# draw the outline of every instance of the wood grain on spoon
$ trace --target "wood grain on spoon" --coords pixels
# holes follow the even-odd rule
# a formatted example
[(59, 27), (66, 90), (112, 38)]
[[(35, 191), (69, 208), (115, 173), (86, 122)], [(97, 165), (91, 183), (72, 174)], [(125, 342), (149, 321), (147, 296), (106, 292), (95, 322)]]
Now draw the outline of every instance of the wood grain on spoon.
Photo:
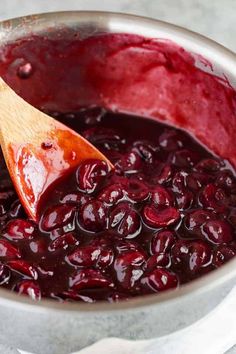
[(49, 186), (59, 178), (70, 172), (74, 168), (83, 160), (90, 158), (105, 160), (111, 168), (113, 167), (109, 160), (84, 138), (72, 130), (61, 123), (41, 112), (26, 102), (20, 97), (0, 78), (0, 143), (9, 172), (17, 192), (28, 214), (35, 220), (37, 219), (38, 207), (40, 199)]

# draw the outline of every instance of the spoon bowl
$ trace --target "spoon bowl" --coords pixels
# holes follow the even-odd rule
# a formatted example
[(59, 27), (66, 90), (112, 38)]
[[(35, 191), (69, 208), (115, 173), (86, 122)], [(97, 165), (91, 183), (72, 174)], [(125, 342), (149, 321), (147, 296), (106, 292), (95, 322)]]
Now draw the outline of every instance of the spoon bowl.
[(0, 78), (0, 143), (8, 169), (16, 190), (27, 212), (34, 221), (38, 218), (38, 208), (41, 198), (49, 187), (59, 179), (70, 173), (82, 161), (89, 158), (102, 160), (106, 161), (111, 169), (112, 165), (106, 157), (96, 148), (80, 135), (56, 120), (41, 112), (26, 102), (20, 97)]

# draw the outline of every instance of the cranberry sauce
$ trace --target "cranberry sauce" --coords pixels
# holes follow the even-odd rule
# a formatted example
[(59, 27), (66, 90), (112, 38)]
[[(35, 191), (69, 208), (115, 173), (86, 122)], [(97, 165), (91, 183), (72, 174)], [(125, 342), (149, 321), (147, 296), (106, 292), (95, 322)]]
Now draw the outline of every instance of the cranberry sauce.
[(83, 109), (79, 113), (56, 114), (57, 118), (80, 133), (102, 151), (114, 163), (115, 171), (109, 171), (105, 162), (96, 160), (86, 160), (66, 179), (55, 185), (41, 205), (41, 218), (38, 225), (27, 217), (14, 190), (2, 158), (0, 173), (0, 284), (19, 293), (30, 295), (34, 300), (45, 296), (63, 301), (80, 301), (91, 302), (102, 300), (113, 302), (139, 295), (154, 293), (177, 287), (220, 266), (236, 254), (235, 232), (236, 222), (236, 181), (233, 170), (227, 162), (214, 156), (184, 132), (149, 119), (107, 112), (100, 108)]

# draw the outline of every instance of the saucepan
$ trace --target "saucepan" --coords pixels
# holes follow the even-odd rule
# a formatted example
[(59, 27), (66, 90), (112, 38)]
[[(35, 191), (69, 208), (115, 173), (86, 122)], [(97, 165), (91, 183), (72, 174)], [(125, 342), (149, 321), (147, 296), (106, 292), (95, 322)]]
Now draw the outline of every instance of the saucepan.
[[(0, 288), (0, 342), (25, 350), (45, 354), (63, 354), (80, 349), (102, 338), (113, 336), (130, 339), (144, 339), (156, 337), (170, 333), (194, 322), (210, 311), (219, 303), (235, 284), (236, 272), (236, 257), (220, 268), (194, 281), (182, 286), (177, 290), (154, 295), (133, 298), (128, 301), (112, 304), (99, 302), (94, 304), (74, 303), (60, 303), (43, 299), (39, 302), (34, 302), (28, 298)], [(0, 60), (4, 63), (4, 46), (10, 44), (17, 45), (21, 39), (28, 36), (58, 38), (62, 36), (77, 36), (83, 40), (87, 38), (111, 33), (156, 39), (158, 43), (166, 43), (183, 48), (184, 52), (188, 54), (192, 61), (192, 65), (199, 68), (210, 76), (215, 75), (221, 81), (223, 86), (233, 89), (236, 84), (236, 55), (220, 45), (200, 35), (164, 22), (130, 15), (100, 12), (61, 12), (28, 16), (10, 20), (0, 23)], [(71, 108), (70, 104), (76, 100), (71, 90), (71, 99), (66, 103), (68, 107), (61, 107), (60, 96), (68, 86), (67, 74), (70, 68), (64, 68), (64, 77), (60, 76), (61, 87), (57, 87), (59, 94), (52, 97), (43, 93), (47, 88), (46, 80), (47, 76), (45, 72), (40, 79), (40, 86), (35, 88), (33, 83), (29, 84), (11, 81), (10, 70), (0, 68), (1, 73), (9, 84), (31, 103), (49, 110), (56, 110), (58, 105), (61, 110)], [(84, 104), (93, 104), (95, 99), (90, 86), (87, 95), (81, 96)], [(218, 141), (214, 144), (227, 155), (227, 145), (218, 134)], [(108, 97), (107, 102), (111, 109), (120, 110), (119, 101), (113, 102), (113, 97)], [(236, 107), (229, 122), (232, 132), (236, 126)], [(128, 108), (129, 102), (122, 100), (124, 110)], [(196, 121), (188, 126), (194, 126), (194, 131), (197, 132)], [(212, 131), (218, 122), (212, 122)], [(104, 92), (100, 92), (100, 98), (104, 96)], [(36, 89), (39, 89), (39, 94), (35, 95)], [(136, 93), (141, 91), (136, 86)], [(54, 79), (58, 80), (54, 71)], [(152, 110), (151, 115), (157, 114)], [(104, 71), (104, 76), (109, 74)], [(110, 73), (112, 81), (112, 70)]]

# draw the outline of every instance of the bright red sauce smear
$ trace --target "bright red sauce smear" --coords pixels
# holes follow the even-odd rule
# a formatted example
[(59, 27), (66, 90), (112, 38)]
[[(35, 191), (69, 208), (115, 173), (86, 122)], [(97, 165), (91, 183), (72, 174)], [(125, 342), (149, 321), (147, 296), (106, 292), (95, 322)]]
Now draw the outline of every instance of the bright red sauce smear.
[[(80, 133), (103, 152), (115, 166), (115, 170), (111, 172), (105, 163), (94, 159), (85, 161), (50, 189), (40, 202), (40, 223), (35, 223), (27, 217), (13, 187), (1, 155), (0, 165), (0, 284), (19, 293), (28, 294), (33, 298), (50, 297), (60, 300), (92, 302), (102, 300), (113, 302), (144, 294), (156, 293), (172, 288), (196, 278), (220, 266), (236, 254), (236, 177), (231, 164), (235, 164), (236, 148), (235, 141), (235, 92), (212, 76), (196, 68), (192, 57), (182, 49), (172, 44), (125, 35), (106, 35), (80, 40), (72, 36), (47, 39), (38, 37), (21, 40), (2, 49), (0, 73), (24, 98)], [(157, 119), (188, 130), (221, 157), (215, 156), (184, 131), (159, 123)], [(51, 153), (50, 142), (45, 141), (40, 148), (44, 154)], [(116, 111), (122, 111), (130, 114), (121, 114)]]

